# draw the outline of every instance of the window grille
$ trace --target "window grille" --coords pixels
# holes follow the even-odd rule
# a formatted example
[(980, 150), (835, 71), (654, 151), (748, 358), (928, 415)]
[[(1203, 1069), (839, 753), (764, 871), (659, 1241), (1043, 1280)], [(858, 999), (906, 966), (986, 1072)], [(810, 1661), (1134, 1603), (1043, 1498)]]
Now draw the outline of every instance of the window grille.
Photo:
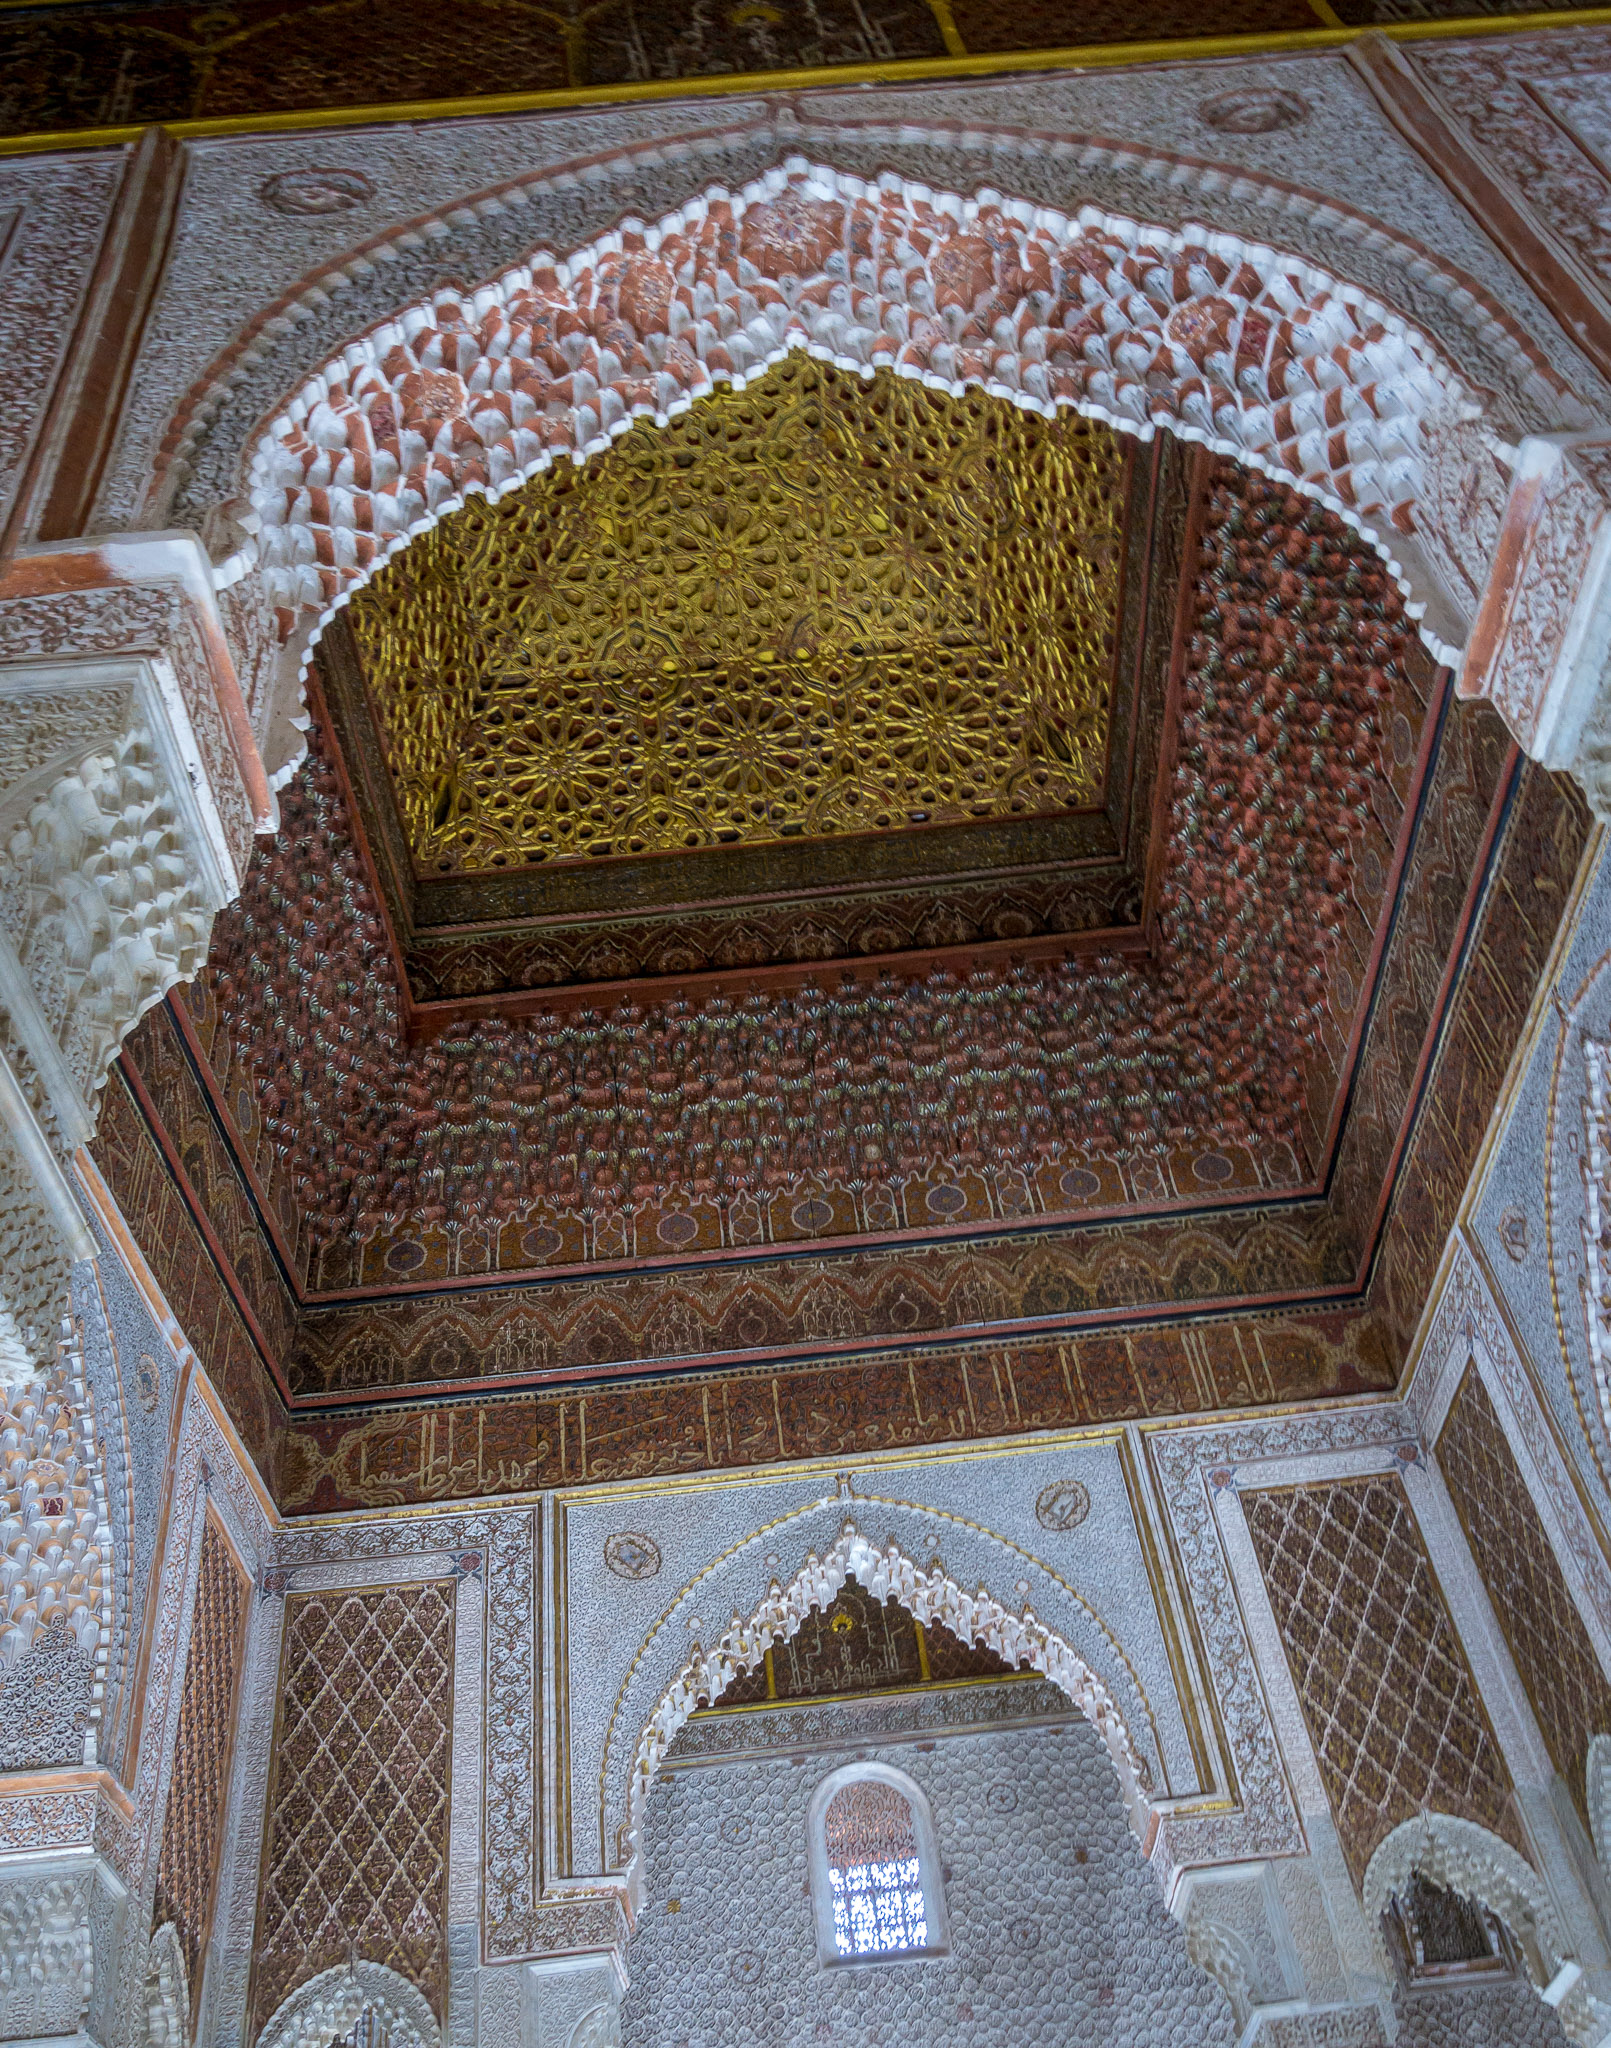
[(887, 1954), (921, 1950), (929, 1945), (929, 1922), (912, 1813), (908, 1802), (894, 1786), (874, 1780), (860, 1780), (842, 1787), (828, 1806), (824, 1822), (835, 1948), (840, 1956)]

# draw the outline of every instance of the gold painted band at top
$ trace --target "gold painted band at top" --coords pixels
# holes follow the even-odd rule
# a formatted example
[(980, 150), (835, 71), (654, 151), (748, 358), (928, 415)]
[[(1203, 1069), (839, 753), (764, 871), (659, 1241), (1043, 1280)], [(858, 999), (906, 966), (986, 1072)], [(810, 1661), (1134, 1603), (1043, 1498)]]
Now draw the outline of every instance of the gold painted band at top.
[[(0, 157), (128, 145), (154, 125), (179, 140), (499, 116), (637, 101), (755, 95), (874, 83), (916, 83), (1029, 72), (1073, 71), (1334, 49), (1372, 32), (1397, 42), (1484, 37), (1553, 29), (1611, 26), (1611, 6), (1434, 20), (1421, 20), (1237, 35), (1166, 39), (980, 55), (960, 54), (879, 62), (550, 89), (528, 92), (263, 114), (187, 118), (167, 122), (39, 132), (0, 138)], [(71, 5), (73, 0), (0, 0), (0, 12)], [(1325, 0), (1310, 0), (1317, 14), (1335, 14)]]

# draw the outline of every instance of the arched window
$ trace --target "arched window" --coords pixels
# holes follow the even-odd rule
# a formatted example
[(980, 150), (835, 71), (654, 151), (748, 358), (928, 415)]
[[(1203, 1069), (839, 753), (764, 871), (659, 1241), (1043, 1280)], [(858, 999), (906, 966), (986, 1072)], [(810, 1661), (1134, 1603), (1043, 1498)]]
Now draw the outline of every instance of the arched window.
[(818, 1787), (809, 1816), (812, 1879), (820, 1955), (829, 1964), (943, 1953), (947, 1947), (943, 1896), (928, 1805), (918, 1787), (901, 1773), (882, 1765), (858, 1764), (835, 1772)]

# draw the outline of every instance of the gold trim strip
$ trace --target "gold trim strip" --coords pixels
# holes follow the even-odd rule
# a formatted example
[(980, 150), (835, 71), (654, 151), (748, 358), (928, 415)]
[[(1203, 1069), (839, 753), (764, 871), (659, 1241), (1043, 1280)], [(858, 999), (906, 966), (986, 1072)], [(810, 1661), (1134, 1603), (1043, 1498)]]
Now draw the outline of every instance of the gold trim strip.
[[(1344, 46), (1366, 33), (1379, 33), (1396, 42), (1467, 39), (1555, 29), (1611, 26), (1611, 6), (1488, 17), (1463, 17), (1238, 35), (1165, 39), (970, 56), (961, 55), (627, 83), (611, 86), (557, 88), (521, 93), (293, 111), (252, 116), (218, 116), (0, 137), (0, 157), (126, 146), (156, 124), (181, 141), (466, 118), (485, 118), (654, 100), (716, 98), (877, 84), (914, 83), (1039, 72), (1094, 70), (1246, 56), (1322, 51)], [(41, 0), (0, 0), (0, 13), (18, 6), (39, 7)], [(44, 5), (70, 6), (74, 0), (43, 0)]]
[[(1032, 1681), (1055, 1683), (1033, 1668), (1017, 1667), (998, 1673), (935, 1681), (925, 1676), (914, 1683), (874, 1688), (864, 1692), (790, 1696), (786, 1699), (773, 1698), (727, 1706), (717, 1705), (695, 1709), (689, 1716), (687, 1725), (727, 1717), (751, 1715), (773, 1710), (838, 1705), (863, 1700), (911, 1696), (924, 1698), (935, 1692), (975, 1687), (1020, 1684)], [(1079, 1705), (1063, 1694), (1070, 1717), (1082, 1717)], [(921, 1638), (922, 1623), (915, 1623)]]
[[(1118, 1440), (1118, 1461), (1144, 1566), (1193, 1767), (1198, 1781), (1194, 1797), (1211, 1797), (1215, 1791), (1215, 1775), (1208, 1733), (1203, 1728), (1201, 1701), (1206, 1695), (1228, 1783), (1235, 1778), (1210, 1673), (1201, 1661), (1196, 1672), (1179, 1631), (1169, 1575), (1159, 1547), (1136, 1445), (1127, 1431)], [(1180, 1585), (1181, 1605), (1190, 1612), (1190, 1590)], [(1169, 1782), (1168, 1761), (1164, 1759), (1167, 1796), (1180, 1797)]]

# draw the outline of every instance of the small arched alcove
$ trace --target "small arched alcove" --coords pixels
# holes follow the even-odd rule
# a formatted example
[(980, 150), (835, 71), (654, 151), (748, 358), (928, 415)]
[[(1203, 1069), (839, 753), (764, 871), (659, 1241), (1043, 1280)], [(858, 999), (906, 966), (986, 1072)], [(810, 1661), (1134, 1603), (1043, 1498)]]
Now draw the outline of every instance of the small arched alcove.
[(1573, 1957), (1547, 1887), (1523, 1857), (1491, 1831), (1451, 1815), (1427, 1813), (1394, 1829), (1373, 1854), (1361, 1891), (1402, 2032), (1409, 2041), (1489, 2038), (1517, 2043), (1517, 2048), (1563, 2048), (1568, 2040), (1599, 2040), (1605, 2017), (1591, 2002), (1582, 1968)]
[(815, 1789), (808, 1815), (808, 1846), (820, 1961), (828, 1964), (945, 1954), (949, 1946), (942, 1874), (928, 1800), (913, 1778), (886, 1764), (860, 1760), (830, 1773)]

